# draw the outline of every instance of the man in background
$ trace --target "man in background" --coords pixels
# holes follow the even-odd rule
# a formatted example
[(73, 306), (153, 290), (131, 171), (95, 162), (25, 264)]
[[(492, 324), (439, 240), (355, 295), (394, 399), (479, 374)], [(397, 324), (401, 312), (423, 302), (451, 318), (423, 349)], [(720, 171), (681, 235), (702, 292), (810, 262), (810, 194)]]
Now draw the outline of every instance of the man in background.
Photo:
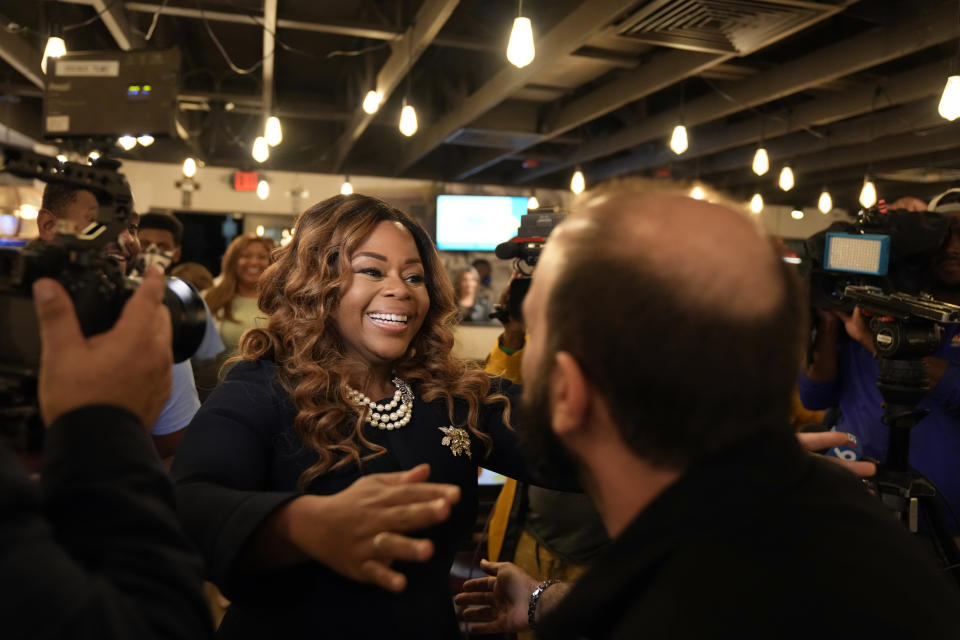
[[(148, 262), (158, 261), (163, 266), (169, 276), (181, 260), (183, 228), (182, 224), (175, 216), (161, 213), (148, 213), (141, 216), (139, 227), (139, 237), (143, 252)], [(196, 374), (200, 378), (200, 372), (215, 366), (215, 359), (225, 348), (209, 309), (204, 301), (204, 309), (206, 313), (206, 331), (203, 340), (191, 360)], [(201, 400), (205, 397), (204, 390), (208, 393), (210, 389), (202, 388), (198, 385), (198, 389), (201, 393)]]

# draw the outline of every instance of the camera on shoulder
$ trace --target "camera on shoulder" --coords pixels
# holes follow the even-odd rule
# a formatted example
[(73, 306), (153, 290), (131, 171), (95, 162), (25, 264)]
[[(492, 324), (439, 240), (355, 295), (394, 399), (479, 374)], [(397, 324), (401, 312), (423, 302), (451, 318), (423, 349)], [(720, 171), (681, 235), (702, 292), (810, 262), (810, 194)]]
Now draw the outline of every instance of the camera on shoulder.
[[(39, 449), (43, 431), (37, 407), (36, 387), (40, 352), (40, 339), (31, 297), (34, 280), (45, 277), (56, 279), (71, 295), (83, 335), (95, 335), (111, 329), (142, 277), (134, 270), (128, 275), (105, 251), (134, 221), (130, 188), (116, 161), (102, 158), (92, 165), (66, 162), (19, 147), (0, 144), (0, 172), (93, 193), (99, 204), (98, 220), (78, 232), (58, 232), (50, 242), (16, 239), (0, 242), (0, 317), (4, 318), (5, 331), (0, 332), (0, 432), (19, 449)], [(202, 340), (207, 325), (202, 299), (188, 283), (169, 277), (163, 299), (172, 320), (174, 360), (179, 362), (191, 357)]]
[(522, 275), (511, 281), (506, 305), (497, 305), (491, 316), (506, 324), (511, 319), (522, 320), (522, 309), (523, 301), (529, 289), (533, 270), (537, 263), (548, 236), (565, 216), (556, 209), (543, 209), (524, 214), (521, 218), (521, 224), (515, 237), (498, 245), (494, 252), (499, 259), (513, 260), (515, 270)]

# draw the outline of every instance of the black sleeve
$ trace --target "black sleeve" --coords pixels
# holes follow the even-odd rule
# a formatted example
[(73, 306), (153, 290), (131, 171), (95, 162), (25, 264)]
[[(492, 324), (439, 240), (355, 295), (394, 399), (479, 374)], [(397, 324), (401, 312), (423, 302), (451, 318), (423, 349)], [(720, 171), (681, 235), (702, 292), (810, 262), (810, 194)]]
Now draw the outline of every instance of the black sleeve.
[(240, 576), (239, 558), (250, 537), (275, 509), (301, 494), (293, 491), (270, 491), (270, 471), (273, 437), (283, 416), (276, 395), (271, 389), (272, 369), (256, 363), (240, 363), (232, 370), (225, 381), (211, 394), (194, 418), (174, 460), (172, 471), (181, 519), (188, 533), (198, 545), (206, 561), (210, 579), (228, 595), (237, 587), (234, 583)]
[(139, 420), (132, 414), (118, 408), (101, 406), (78, 409), (59, 418), (47, 432), (43, 476), (39, 485), (28, 480), (12, 453), (0, 449), (0, 618), (5, 638), (94, 638), (98, 639), (212, 638), (212, 625), (202, 589), (200, 560), (184, 534), (176, 517), (171, 485)]
[[(523, 429), (522, 425), (517, 425), (517, 408), (521, 400), (522, 387), (502, 378), (492, 378), (491, 393), (501, 393), (509, 398), (511, 410), (509, 426), (504, 418), (504, 405), (500, 403), (490, 406), (483, 413), (482, 429), (493, 438), (493, 447), (489, 454), (481, 461), (480, 466), (518, 481), (556, 490), (578, 492), (582, 490), (576, 478), (542, 477), (533, 473), (517, 445), (517, 429)], [(483, 447), (482, 443), (478, 442), (475, 446)]]

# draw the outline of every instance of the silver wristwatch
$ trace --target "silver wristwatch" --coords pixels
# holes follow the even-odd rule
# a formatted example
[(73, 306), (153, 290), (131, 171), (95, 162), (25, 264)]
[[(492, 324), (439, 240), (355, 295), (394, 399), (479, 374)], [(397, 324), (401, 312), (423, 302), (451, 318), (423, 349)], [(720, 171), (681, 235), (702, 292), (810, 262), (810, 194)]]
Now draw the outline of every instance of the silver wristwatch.
[(536, 629), (536, 610), (540, 597), (545, 590), (560, 581), (556, 580), (546, 580), (541, 582), (531, 594), (529, 599), (528, 614), (528, 624), (531, 629)]

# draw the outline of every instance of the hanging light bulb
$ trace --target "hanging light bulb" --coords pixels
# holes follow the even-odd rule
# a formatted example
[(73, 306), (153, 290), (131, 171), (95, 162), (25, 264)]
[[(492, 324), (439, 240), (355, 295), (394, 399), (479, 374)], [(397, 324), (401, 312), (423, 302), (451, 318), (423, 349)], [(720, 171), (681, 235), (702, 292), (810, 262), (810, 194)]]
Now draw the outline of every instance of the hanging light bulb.
[(197, 164), (196, 160), (192, 157), (187, 157), (184, 161), (182, 167), (182, 171), (183, 175), (187, 178), (192, 178), (196, 175), (197, 171)]
[(752, 197), (749, 204), (750, 211), (755, 214), (758, 214), (763, 211), (764, 205), (763, 199), (760, 193), (755, 193)]
[(860, 204), (865, 208), (869, 208), (875, 205), (877, 201), (877, 194), (875, 185), (868, 176), (864, 178), (864, 183), (860, 193), (859, 200)]
[(535, 57), (535, 50), (532, 29), (532, 24), (530, 18), (518, 16), (514, 21), (509, 40), (506, 55), (508, 61), (518, 68), (523, 68), (532, 62)]
[(818, 208), (821, 213), (825, 215), (832, 211), (833, 207), (832, 197), (825, 187), (819, 197), (818, 204)]
[(791, 217), (796, 220), (800, 220), (804, 218), (804, 214), (802, 210), (799, 209), (795, 209), (791, 211)]
[(790, 191), (795, 185), (794, 174), (791, 167), (789, 165), (785, 165), (781, 171), (778, 183), (780, 188), (784, 191)]
[(765, 175), (769, 170), (769, 157), (766, 149), (761, 146), (756, 151), (753, 159), (752, 168), (755, 174), (759, 176)]
[(279, 145), (283, 139), (281, 123), (278, 117), (274, 116), (271, 116), (267, 118), (264, 137), (268, 145), (272, 147)]
[(101, 156), (101, 154), (96, 150), (92, 150), (88, 155), (88, 163), (93, 163), (97, 161)]
[(138, 136), (136, 140), (140, 144), (145, 147), (150, 146), (154, 141), (154, 137), (148, 134), (143, 134), (145, 135)]
[(45, 75), (47, 72), (47, 60), (50, 58), (58, 58), (64, 56), (67, 52), (65, 42), (61, 37), (56, 36), (52, 36), (47, 39), (41, 62), (41, 70)]
[(960, 116), (960, 76), (951, 74), (948, 78), (944, 88), (938, 108), (938, 112), (941, 116), (949, 121), (953, 121)]
[(581, 170), (578, 167), (572, 176), (570, 186), (571, 191), (575, 194), (581, 194), (585, 189), (585, 177)]
[(256, 235), (259, 237), (263, 237), (265, 234), (265, 227), (262, 225), (258, 225), (256, 228)]
[[(260, 179), (257, 184), (256, 193), (260, 200), (265, 200), (269, 197), (270, 193), (270, 186), (268, 181), (264, 179)], [(258, 235), (263, 235), (263, 234), (258, 231)]]
[(58, 154), (56, 157), (58, 161), (62, 164), (67, 162), (68, 160), (67, 156), (63, 154)]
[(417, 116), (414, 107), (406, 102), (405, 98), (404, 101), (399, 122), (399, 131), (405, 136), (409, 137), (415, 134), (418, 128)]
[(137, 144), (137, 140), (134, 136), (128, 135), (123, 135), (118, 138), (117, 143), (120, 146), (125, 150), (128, 151), (134, 148)]
[(527, 206), (527, 210), (534, 210), (539, 208), (540, 204), (536, 196), (532, 196), (528, 199)]
[(38, 218), (39, 210), (35, 205), (27, 204), (22, 204), (15, 214), (24, 220), (34, 220)]
[(349, 175), (345, 175), (344, 180), (340, 188), (340, 193), (343, 195), (349, 195), (354, 193), (354, 190), (349, 178)]
[(686, 127), (682, 124), (678, 124), (673, 130), (669, 144), (670, 148), (675, 154), (680, 155), (684, 153), (688, 148), (688, 139)]
[(260, 136), (255, 139), (252, 149), (252, 155), (253, 159), (260, 163), (265, 162), (269, 157), (269, 144), (265, 137)]
[(697, 200), (702, 200), (706, 198), (706, 193), (704, 189), (699, 185), (695, 185), (690, 191), (690, 197)]
[(382, 93), (375, 90), (371, 90), (367, 92), (362, 103), (362, 107), (364, 112), (370, 115), (376, 114), (382, 102)]

